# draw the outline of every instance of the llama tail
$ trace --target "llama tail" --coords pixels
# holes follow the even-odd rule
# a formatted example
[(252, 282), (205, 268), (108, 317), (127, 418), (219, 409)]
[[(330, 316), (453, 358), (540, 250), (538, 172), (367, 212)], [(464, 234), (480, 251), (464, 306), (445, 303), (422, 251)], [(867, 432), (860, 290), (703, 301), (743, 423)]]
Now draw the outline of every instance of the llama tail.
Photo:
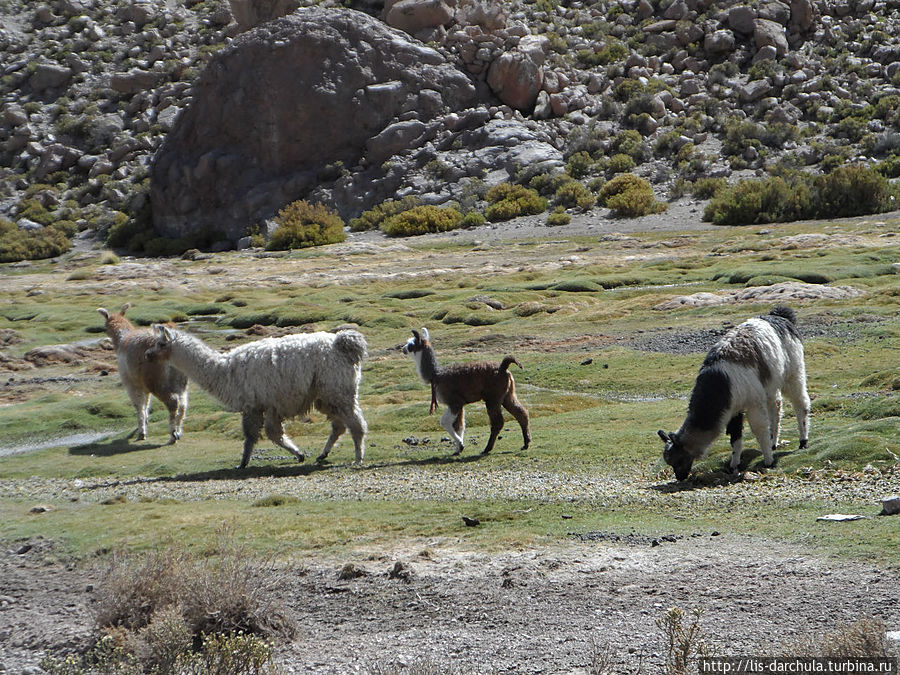
[(354, 330), (345, 330), (337, 333), (334, 343), (334, 347), (348, 358), (353, 364), (362, 362), (367, 357), (367, 343), (365, 337), (360, 333)]
[(797, 325), (797, 319), (795, 311), (790, 307), (783, 305), (778, 305), (771, 310), (769, 314), (775, 316), (785, 319), (794, 325)]
[(513, 364), (517, 365), (521, 369), (523, 369), (522, 365), (519, 362), (515, 357), (511, 356), (506, 356), (502, 361), (498, 369), (500, 374), (507, 372), (510, 365)]

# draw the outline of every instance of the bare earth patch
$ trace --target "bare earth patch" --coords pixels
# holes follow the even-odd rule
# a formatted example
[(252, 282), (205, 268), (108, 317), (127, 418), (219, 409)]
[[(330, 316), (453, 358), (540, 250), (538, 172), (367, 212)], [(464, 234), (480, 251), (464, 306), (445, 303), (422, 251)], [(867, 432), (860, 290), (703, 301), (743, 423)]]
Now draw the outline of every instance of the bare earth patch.
[[(288, 672), (342, 673), (364, 672), (376, 666), (397, 668), (425, 660), (487, 673), (586, 673), (600, 652), (608, 652), (615, 673), (642, 665), (650, 673), (663, 663), (664, 642), (654, 622), (672, 606), (703, 609), (702, 627), (709, 642), (723, 655), (773, 654), (790, 638), (819, 633), (866, 615), (880, 616), (890, 631), (900, 627), (900, 589), (895, 570), (820, 558), (794, 549), (745, 537), (699, 532), (689, 536), (659, 540), (628, 533), (530, 550), (492, 554), (467, 552), (455, 541), (426, 541), (393, 551), (360, 552), (352, 559), (306, 559), (287, 563), (286, 584), (277, 593), (296, 621), (299, 637), (276, 647), (277, 658)], [(0, 554), (0, 667), (12, 673), (37, 664), (45, 650), (58, 654), (90, 644), (94, 592), (102, 578), (102, 567), (86, 562), (71, 566), (54, 560), (52, 544), (38, 540)], [(340, 573), (352, 561), (356, 574)]]

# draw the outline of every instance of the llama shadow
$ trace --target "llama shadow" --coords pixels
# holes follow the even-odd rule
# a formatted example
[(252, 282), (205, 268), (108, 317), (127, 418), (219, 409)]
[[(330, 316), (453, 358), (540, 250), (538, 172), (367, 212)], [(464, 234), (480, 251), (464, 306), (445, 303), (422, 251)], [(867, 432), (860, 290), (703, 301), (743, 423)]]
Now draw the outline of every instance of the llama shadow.
[(220, 480), (241, 480), (255, 478), (287, 478), (308, 476), (320, 471), (327, 470), (329, 466), (307, 461), (302, 464), (298, 463), (279, 465), (281, 464), (251, 464), (243, 469), (235, 467), (188, 473), (177, 474), (158, 478), (159, 482), (198, 482)]
[(387, 468), (415, 466), (435, 466), (457, 464), (464, 464), (478, 462), (494, 454), (498, 455), (507, 453), (501, 452), (493, 452), (486, 455), (479, 452), (471, 455), (457, 455), (447, 454), (418, 459), (411, 459), (393, 462), (386, 462), (367, 464), (360, 466), (357, 470), (373, 470)]
[(121, 438), (114, 438), (104, 442), (94, 442), (73, 446), (68, 451), (70, 455), (108, 457), (131, 452), (138, 451), (158, 449), (167, 445), (166, 443), (133, 443), (130, 441), (131, 435), (127, 437)]
[(650, 486), (650, 489), (663, 493), (668, 494), (711, 488), (744, 481), (743, 472), (750, 471), (757, 473), (762, 473), (777, 466), (780, 458), (789, 454), (791, 451), (782, 451), (773, 453), (774, 462), (772, 467), (766, 467), (760, 451), (748, 451), (744, 450), (737, 472), (730, 472), (729, 459), (723, 460), (719, 469), (711, 471), (693, 473), (685, 480), (681, 481), (675, 480), (665, 483)]

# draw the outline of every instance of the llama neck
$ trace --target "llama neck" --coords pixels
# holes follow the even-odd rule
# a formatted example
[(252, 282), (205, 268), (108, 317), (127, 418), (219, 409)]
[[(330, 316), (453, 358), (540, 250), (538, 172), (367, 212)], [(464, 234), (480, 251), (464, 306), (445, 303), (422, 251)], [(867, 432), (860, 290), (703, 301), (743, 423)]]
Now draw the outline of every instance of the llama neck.
[(429, 345), (414, 355), (418, 374), (422, 380), (428, 383), (434, 382), (438, 377), (440, 370), (435, 353), (432, 347)]
[(183, 333), (179, 333), (177, 339), (172, 343), (170, 363), (198, 384), (203, 389), (221, 400), (221, 383), (226, 381), (225, 374), (228, 370), (226, 357), (210, 347), (199, 339)]

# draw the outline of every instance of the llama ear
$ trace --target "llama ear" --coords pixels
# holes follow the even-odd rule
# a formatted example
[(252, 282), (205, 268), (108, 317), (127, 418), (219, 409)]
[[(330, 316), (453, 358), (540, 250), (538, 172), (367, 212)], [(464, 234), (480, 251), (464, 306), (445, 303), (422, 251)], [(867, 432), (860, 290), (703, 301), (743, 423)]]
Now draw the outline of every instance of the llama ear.
[(430, 340), (430, 337), (427, 328), (423, 327), (421, 330), (423, 340)]
[(161, 330), (161, 334), (167, 342), (171, 342), (175, 340), (175, 333), (166, 326), (160, 326)]
[(132, 304), (129, 302), (123, 305), (120, 311), (120, 312), (123, 316), (127, 310), (132, 307)]
[(671, 438), (669, 434), (662, 430), (658, 430), (657, 432), (659, 436), (663, 441), (667, 443), (671, 441)]
[(421, 340), (421, 338), (419, 332), (413, 329), (412, 332), (416, 342), (422, 341)]
[(109, 317), (109, 313), (107, 309), (100, 307), (102, 308), (97, 308), (98, 313), (99, 313), (106, 319), (110, 318)]

